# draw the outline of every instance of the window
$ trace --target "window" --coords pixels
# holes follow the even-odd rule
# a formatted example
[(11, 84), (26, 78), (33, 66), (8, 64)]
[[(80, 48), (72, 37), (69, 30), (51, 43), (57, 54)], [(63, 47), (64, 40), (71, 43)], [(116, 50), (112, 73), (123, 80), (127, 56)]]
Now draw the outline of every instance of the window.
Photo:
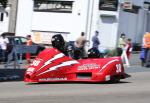
[(99, 10), (113, 11), (117, 11), (118, 7), (118, 0), (100, 0), (99, 5)]
[(4, 19), (4, 13), (0, 13), (0, 21), (3, 21)]
[(26, 44), (27, 40), (26, 38), (21, 37), (20, 39), (22, 44)]
[(139, 10), (141, 7), (140, 6), (132, 5), (132, 9), (122, 9), (126, 12), (128, 12), (138, 14)]
[(72, 13), (72, 11), (73, 1), (68, 1), (54, 0), (34, 0), (34, 11), (47, 12), (57, 12), (68, 13)]
[(150, 10), (150, 2), (146, 2), (145, 0), (143, 7), (144, 5), (144, 9), (149, 10)]
[(14, 38), (14, 44), (18, 45), (21, 44), (19, 38)]

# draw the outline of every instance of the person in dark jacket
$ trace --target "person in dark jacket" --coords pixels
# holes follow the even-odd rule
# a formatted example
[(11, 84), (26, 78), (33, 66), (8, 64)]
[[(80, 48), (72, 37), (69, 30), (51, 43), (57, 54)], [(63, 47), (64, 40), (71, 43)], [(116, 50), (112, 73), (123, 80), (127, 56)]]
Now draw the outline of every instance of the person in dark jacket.
[(93, 48), (97, 48), (98, 50), (98, 46), (100, 45), (99, 37), (98, 39), (99, 32), (97, 31), (95, 31), (95, 35), (92, 37), (93, 47)]

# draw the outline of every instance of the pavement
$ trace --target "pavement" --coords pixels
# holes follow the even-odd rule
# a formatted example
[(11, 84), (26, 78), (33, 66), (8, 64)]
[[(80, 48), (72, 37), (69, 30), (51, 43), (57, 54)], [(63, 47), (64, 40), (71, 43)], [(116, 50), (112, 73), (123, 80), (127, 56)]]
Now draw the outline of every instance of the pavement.
[[(17, 80), (21, 81), (25, 78), (22, 77), (24, 77), (24, 73), (26, 69), (26, 68), (29, 64), (26, 63), (26, 59), (25, 61), (24, 59), (20, 65), (20, 68), (17, 67), (19, 66), (15, 66), (13, 62), (10, 64), (9, 65), (6, 69), (5, 66), (5, 64), (0, 64), (0, 81), (7, 81), (5, 80), (10, 81), (15, 80), (19, 81)], [(150, 68), (143, 67), (141, 66), (141, 62), (139, 58), (139, 53), (133, 53), (131, 56), (130, 61), (129, 59), (130, 66), (125, 66), (125, 70), (127, 73), (138, 72), (146, 71), (150, 71)]]
[(132, 53), (130, 60), (129, 59), (130, 66), (140, 66), (141, 68), (141, 64), (140, 55), (137, 51), (137, 53)]
[(125, 70), (127, 73), (131, 73), (142, 72), (150, 72), (150, 68), (149, 67), (145, 67), (141, 66), (141, 62), (139, 52), (135, 53), (134, 52), (131, 56), (130, 61), (129, 59), (130, 66), (129, 67), (125, 66)]
[(23, 81), (24, 79), (24, 74), (26, 70), (26, 69), (29, 64), (26, 63), (26, 60), (23, 60), (22, 63), (18, 64), (20, 65), (15, 65), (15, 63), (13, 62), (9, 63), (7, 66), (7, 68), (5, 67), (6, 65), (5, 63), (0, 63), (0, 81)]

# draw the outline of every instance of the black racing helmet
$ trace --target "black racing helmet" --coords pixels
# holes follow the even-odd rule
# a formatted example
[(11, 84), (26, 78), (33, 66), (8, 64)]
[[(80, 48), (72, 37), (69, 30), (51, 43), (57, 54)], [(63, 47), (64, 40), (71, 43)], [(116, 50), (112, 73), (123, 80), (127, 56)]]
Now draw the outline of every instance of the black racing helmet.
[(98, 49), (96, 48), (92, 48), (88, 50), (88, 58), (99, 58), (100, 57), (100, 53)]
[(65, 44), (65, 41), (62, 35), (61, 34), (57, 34), (53, 36), (52, 37), (52, 41), (51, 39), (52, 45), (53, 47), (58, 49), (59, 50), (63, 48), (64, 48)]

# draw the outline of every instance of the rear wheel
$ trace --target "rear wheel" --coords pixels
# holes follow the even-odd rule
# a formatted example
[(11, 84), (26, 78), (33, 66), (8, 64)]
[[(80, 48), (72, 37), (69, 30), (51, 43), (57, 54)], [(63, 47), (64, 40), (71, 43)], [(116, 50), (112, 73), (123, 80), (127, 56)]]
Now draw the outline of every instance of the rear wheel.
[(115, 83), (119, 83), (120, 81), (120, 76), (114, 76), (111, 78), (111, 82)]

